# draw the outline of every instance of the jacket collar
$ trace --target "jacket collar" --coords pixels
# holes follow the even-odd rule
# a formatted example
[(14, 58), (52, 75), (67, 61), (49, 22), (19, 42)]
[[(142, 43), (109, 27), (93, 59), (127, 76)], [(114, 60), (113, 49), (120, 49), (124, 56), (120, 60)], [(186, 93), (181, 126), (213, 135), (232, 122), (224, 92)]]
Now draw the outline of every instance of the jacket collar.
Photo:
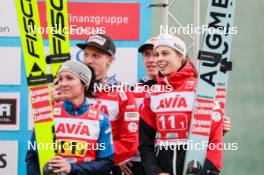
[(72, 103), (66, 100), (63, 102), (63, 106), (66, 111), (67, 112), (72, 115), (81, 115), (88, 110), (89, 106), (87, 98), (85, 98), (84, 103), (82, 105), (78, 106), (76, 106)]
[(167, 85), (171, 85), (174, 89), (178, 88), (183, 85), (186, 80), (187, 79), (193, 77), (197, 76), (194, 69), (188, 60), (179, 70), (173, 73), (168, 76), (163, 76), (159, 73), (158, 77), (157, 75), (157, 80), (158, 84)]

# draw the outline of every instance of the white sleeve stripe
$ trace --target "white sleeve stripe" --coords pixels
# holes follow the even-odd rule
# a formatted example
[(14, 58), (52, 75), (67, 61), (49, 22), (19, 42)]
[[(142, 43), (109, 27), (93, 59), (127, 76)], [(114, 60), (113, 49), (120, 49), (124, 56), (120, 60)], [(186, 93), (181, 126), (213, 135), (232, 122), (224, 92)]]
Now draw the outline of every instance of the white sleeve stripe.
[(111, 128), (107, 128), (109, 129), (105, 130), (105, 134), (107, 134), (111, 132)]
[(123, 101), (127, 100), (127, 97), (124, 91), (120, 91), (120, 93), (119, 93), (121, 98)]

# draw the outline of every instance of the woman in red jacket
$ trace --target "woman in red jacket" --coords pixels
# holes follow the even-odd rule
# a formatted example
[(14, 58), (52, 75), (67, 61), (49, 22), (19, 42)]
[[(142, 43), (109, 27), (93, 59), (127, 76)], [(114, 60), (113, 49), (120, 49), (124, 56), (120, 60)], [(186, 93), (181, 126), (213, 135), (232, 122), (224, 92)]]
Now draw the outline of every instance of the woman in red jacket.
[[(152, 175), (168, 175), (173, 174), (182, 175), (187, 143), (188, 143), (188, 134), (190, 126), (191, 117), (195, 99), (195, 91), (197, 80), (197, 73), (195, 68), (186, 55), (186, 46), (183, 40), (175, 36), (168, 34), (161, 34), (154, 45), (156, 63), (159, 69), (159, 74), (157, 78), (156, 92), (150, 93), (149, 98), (144, 99), (144, 106), (141, 112), (140, 131), (140, 144), (139, 148), (144, 168), (147, 174)], [(208, 150), (206, 160), (200, 174), (220, 174), (222, 155), (222, 150)], [(222, 143), (223, 139), (223, 117), (219, 120), (212, 120), (212, 123), (209, 142), (215, 144)], [(157, 91), (160, 90), (164, 90), (166, 85), (171, 85), (171, 91)]]

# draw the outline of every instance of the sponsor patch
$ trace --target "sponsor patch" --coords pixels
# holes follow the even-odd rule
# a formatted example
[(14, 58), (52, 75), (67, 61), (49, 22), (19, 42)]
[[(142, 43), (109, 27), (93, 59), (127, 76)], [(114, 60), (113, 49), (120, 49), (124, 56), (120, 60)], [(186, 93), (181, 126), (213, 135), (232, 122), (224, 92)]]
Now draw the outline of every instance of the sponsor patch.
[(186, 86), (185, 84), (185, 89), (192, 89), (194, 85), (194, 81), (187, 81)]
[(96, 119), (97, 117), (97, 111), (92, 109), (90, 109), (89, 112), (89, 118), (91, 118)]
[(138, 121), (139, 120), (139, 116), (138, 112), (125, 112), (125, 121)]
[(54, 114), (55, 115), (61, 115), (61, 108), (53, 108)]
[(137, 131), (138, 130), (138, 126), (137, 123), (133, 122), (131, 122), (130, 124), (129, 122), (128, 129), (129, 131), (133, 133)]
[(212, 117), (213, 121), (217, 122), (221, 121), (221, 117), (222, 119), (221, 114), (219, 111), (214, 111)]

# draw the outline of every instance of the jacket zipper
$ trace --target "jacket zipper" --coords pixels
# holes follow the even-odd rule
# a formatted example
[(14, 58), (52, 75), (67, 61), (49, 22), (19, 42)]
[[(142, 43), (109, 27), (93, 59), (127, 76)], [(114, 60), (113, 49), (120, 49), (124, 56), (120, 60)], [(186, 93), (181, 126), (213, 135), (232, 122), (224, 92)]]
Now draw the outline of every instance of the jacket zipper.
[(176, 168), (177, 154), (177, 147), (175, 144), (175, 148), (173, 154), (173, 164), (172, 162), (173, 175), (177, 175)]
[(159, 150), (159, 146), (157, 146), (156, 158), (157, 156), (158, 158)]

